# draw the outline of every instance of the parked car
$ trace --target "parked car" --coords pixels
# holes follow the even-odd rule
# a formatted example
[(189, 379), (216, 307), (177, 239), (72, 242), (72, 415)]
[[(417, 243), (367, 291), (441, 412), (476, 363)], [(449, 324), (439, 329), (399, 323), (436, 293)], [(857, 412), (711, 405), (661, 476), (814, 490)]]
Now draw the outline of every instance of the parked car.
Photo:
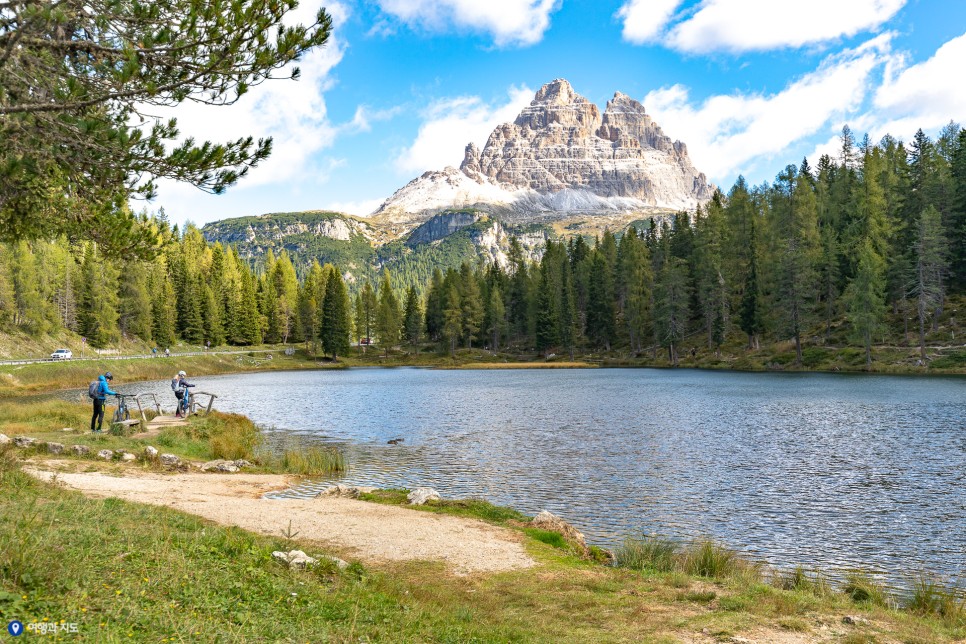
[(70, 360), (72, 357), (72, 351), (68, 349), (58, 349), (50, 355), (50, 360)]

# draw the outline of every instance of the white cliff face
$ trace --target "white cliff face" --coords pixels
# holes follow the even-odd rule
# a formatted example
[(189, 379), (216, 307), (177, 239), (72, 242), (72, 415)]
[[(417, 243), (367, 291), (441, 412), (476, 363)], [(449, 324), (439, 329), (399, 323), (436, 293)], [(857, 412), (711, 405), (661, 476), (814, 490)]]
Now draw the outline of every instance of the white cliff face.
[(652, 208), (690, 210), (710, 199), (714, 189), (692, 165), (685, 144), (669, 139), (645, 111), (643, 104), (617, 92), (602, 115), (597, 106), (577, 94), (567, 81), (559, 79), (542, 87), (528, 107), (511, 123), (500, 125), (492, 132), (482, 152), (469, 143), (459, 170), (448, 168), (441, 172), (428, 172), (395, 193), (376, 212), (390, 217), (455, 207), (494, 205), (519, 213), (622, 211)]

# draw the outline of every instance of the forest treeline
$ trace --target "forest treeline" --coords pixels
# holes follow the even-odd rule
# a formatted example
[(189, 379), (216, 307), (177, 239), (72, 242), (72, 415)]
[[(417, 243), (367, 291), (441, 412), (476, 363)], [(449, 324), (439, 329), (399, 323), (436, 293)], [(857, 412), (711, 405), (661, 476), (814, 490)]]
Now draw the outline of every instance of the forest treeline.
[(517, 347), (546, 353), (623, 348), (633, 353), (662, 350), (674, 364), (682, 341), (697, 336), (716, 352), (730, 335), (740, 333), (754, 349), (764, 340), (792, 340), (800, 364), (803, 341), (835, 339), (862, 348), (870, 362), (872, 344), (902, 337), (917, 337), (925, 361), (925, 337), (942, 314), (948, 295), (966, 290), (966, 132), (952, 123), (933, 141), (920, 130), (908, 145), (888, 136), (875, 145), (867, 137), (859, 144), (845, 127), (838, 157), (822, 156), (813, 168), (806, 159), (781, 171), (773, 182), (751, 187), (741, 177), (726, 194), (718, 192), (705, 207), (594, 240), (549, 241), (540, 262), (528, 263), (518, 243), (512, 242), (507, 266), (465, 263), (460, 269), (436, 270), (428, 285), (397, 292), (387, 270), (377, 284), (349, 281), (336, 266), (313, 264), (300, 281), (287, 254), (269, 254), (254, 268), (231, 247), (207, 242), (196, 227), (171, 228), (162, 220), (144, 219), (141, 225), (154, 227), (159, 243), (153, 258), (105, 256), (93, 242), (73, 243), (66, 238), (0, 245), (0, 330), (42, 334), (69, 329), (100, 348), (127, 336), (165, 348), (179, 340), (194, 344), (318, 343), (327, 355), (344, 355), (353, 341), (372, 339), (384, 348), (403, 343), (417, 347), (431, 341), (453, 351), (459, 346)]

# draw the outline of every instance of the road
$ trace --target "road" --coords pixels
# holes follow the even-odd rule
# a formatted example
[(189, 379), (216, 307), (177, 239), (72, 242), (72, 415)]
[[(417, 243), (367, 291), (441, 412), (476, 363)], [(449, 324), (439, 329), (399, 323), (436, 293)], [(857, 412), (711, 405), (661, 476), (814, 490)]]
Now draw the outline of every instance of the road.
[(258, 353), (282, 353), (278, 350), (243, 350), (221, 351), (203, 351), (172, 353), (168, 356), (161, 353), (155, 354), (121, 355), (101, 355), (94, 357), (75, 357), (68, 361), (58, 360), (53, 360), (49, 358), (41, 359), (0, 360), (0, 365), (25, 365), (34, 364), (89, 361), (122, 360), (153, 358), (162, 359), (168, 357), (215, 355), (228, 355)]

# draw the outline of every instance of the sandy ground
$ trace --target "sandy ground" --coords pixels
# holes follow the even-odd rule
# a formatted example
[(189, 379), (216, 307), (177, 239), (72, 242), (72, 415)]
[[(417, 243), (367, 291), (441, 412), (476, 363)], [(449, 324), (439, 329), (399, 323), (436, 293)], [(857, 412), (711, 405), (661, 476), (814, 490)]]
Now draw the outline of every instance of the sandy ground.
[(243, 474), (167, 474), (130, 470), (122, 474), (98, 472), (56, 472), (49, 469), (54, 463), (48, 461), (44, 470), (31, 466), (24, 469), (42, 480), (58, 482), (92, 497), (102, 498), (111, 497), (169, 507), (204, 517), (221, 524), (237, 526), (258, 533), (281, 536), (291, 530), (298, 542), (313, 542), (338, 549), (344, 555), (368, 562), (421, 560), (444, 561), (458, 574), (493, 572), (531, 567), (536, 563), (525, 553), (520, 534), (479, 521), (336, 497), (321, 497), (309, 500), (267, 500), (260, 497), (266, 492), (287, 487), (290, 482), (286, 476)]

